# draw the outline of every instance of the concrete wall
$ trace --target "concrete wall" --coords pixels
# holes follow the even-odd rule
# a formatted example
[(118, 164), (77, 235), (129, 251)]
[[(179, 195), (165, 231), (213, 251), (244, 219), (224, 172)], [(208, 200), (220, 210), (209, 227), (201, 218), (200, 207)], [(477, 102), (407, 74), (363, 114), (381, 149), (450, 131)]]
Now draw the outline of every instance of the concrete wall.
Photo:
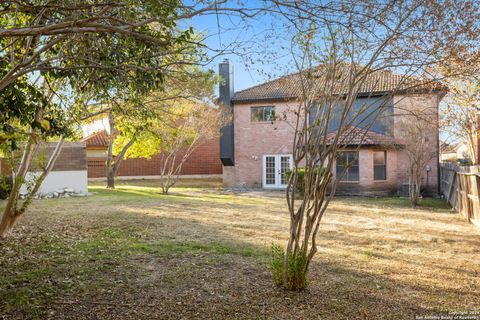
[[(88, 193), (88, 183), (87, 170), (81, 170), (79, 171), (52, 171), (45, 179), (40, 188), (39, 193), (47, 193), (54, 192), (59, 189), (69, 188), (73, 190), (78, 193)], [(29, 172), (26, 178), (27, 181), (31, 181), (34, 177), (39, 175), (39, 172), (35, 173)], [(26, 193), (27, 189), (25, 183), (21, 188), (21, 193)]]

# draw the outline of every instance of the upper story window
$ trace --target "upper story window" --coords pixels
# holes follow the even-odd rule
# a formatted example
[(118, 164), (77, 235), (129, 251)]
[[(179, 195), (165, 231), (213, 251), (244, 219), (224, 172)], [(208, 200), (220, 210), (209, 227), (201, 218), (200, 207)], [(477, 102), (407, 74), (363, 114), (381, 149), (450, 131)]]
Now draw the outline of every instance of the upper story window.
[(251, 107), (251, 122), (268, 122), (275, 121), (275, 107), (273, 106), (261, 106), (259, 107)]
[(343, 152), (338, 152), (336, 162), (336, 174), (337, 178), (342, 177), (340, 181), (352, 181), (354, 182), (359, 181), (359, 164), (358, 157), (359, 153), (354, 151), (347, 151)]
[[(367, 127), (372, 131), (385, 135), (392, 136), (394, 131), (394, 105), (392, 96), (386, 95), (387, 96), (367, 97), (358, 97), (352, 104), (349, 112), (346, 117), (344, 124), (345, 127), (350, 125), (362, 128)], [(316, 104), (312, 109), (309, 115), (309, 125), (325, 125), (325, 118), (328, 114), (329, 131), (334, 131), (339, 128), (344, 108), (344, 101), (339, 101), (332, 105), (327, 105), (322, 108)]]
[(385, 180), (387, 179), (386, 170), (386, 163), (387, 155), (386, 151), (375, 151), (373, 155), (374, 155), (374, 180)]

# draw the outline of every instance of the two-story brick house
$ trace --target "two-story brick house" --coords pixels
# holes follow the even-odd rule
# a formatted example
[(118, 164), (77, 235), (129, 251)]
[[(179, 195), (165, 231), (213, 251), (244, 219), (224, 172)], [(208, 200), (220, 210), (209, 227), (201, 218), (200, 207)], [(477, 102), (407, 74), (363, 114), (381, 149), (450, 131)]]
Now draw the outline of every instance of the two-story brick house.
[[(220, 154), (223, 165), (223, 182), (226, 187), (243, 187), (273, 189), (284, 189), (287, 183), (284, 172), (292, 167), (292, 152), (296, 117), (292, 114), (299, 102), (295, 75), (289, 75), (237, 92), (233, 88), (233, 69), (227, 60), (220, 64), (219, 72), (223, 80), (220, 86), (220, 101), (232, 110), (233, 118), (231, 123), (222, 129)], [(389, 96), (391, 107), (388, 121), (373, 125), (366, 134), (364, 139), (351, 139), (348, 146), (338, 156), (342, 158), (342, 163), (349, 163), (347, 172), (337, 187), (337, 193), (360, 194), (399, 194), (408, 181), (408, 159), (399, 136), (399, 129), (395, 117), (401, 116), (399, 110), (407, 110), (413, 106), (418, 105), (434, 110), (432, 117), (437, 129), (431, 133), (431, 143), (438, 152), (438, 104), (445, 94), (445, 88), (427, 82), (414, 84), (416, 90), (399, 90), (399, 76), (390, 72), (386, 72), (373, 79), (367, 79), (358, 96), (358, 103), (363, 103), (365, 99)], [(438, 189), (438, 156), (429, 163), (423, 173), (423, 188), (433, 195)], [(336, 172), (343, 170), (341, 162), (337, 160)], [(357, 130), (354, 126), (349, 132), (355, 136)]]

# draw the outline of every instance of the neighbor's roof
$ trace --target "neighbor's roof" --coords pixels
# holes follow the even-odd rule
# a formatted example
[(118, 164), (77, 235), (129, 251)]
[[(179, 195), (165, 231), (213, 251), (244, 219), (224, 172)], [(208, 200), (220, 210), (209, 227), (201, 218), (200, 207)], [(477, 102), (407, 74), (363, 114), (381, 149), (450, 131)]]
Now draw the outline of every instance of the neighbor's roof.
[(103, 131), (99, 131), (81, 139), (81, 141), (85, 142), (86, 143), (86, 147), (108, 147), (109, 141), (108, 135), (107, 134), (105, 130), (101, 130)]
[[(382, 134), (363, 128), (350, 126), (344, 130), (339, 139), (339, 146), (352, 146), (356, 145), (369, 146), (399, 146), (403, 145), (401, 140)], [(337, 132), (332, 132), (327, 135), (327, 143), (329, 144), (333, 142)]]
[(459, 144), (458, 143), (454, 143), (450, 144), (445, 142), (442, 142), (440, 145), (440, 149), (441, 153), (456, 153), (457, 149)]
[[(389, 92), (413, 92), (417, 93), (422, 92), (446, 92), (447, 88), (439, 83), (431, 80), (425, 80), (414, 77), (408, 77), (385, 70), (374, 71), (367, 75), (365, 80), (359, 90), (359, 94), (379, 94)], [(292, 100), (298, 98), (301, 94), (302, 90), (302, 73), (294, 73), (235, 93), (232, 99), (234, 103), (263, 101), (274, 100)], [(326, 82), (322, 72), (323, 66), (318, 66), (311, 71), (303, 73), (303, 80), (305, 84), (305, 79), (312, 79), (313, 86), (319, 91), (322, 90)], [(338, 88), (334, 88), (337, 92), (334, 94), (345, 94), (345, 86), (341, 83), (347, 83), (348, 76), (352, 67), (344, 66), (340, 68), (344, 71), (338, 74)]]

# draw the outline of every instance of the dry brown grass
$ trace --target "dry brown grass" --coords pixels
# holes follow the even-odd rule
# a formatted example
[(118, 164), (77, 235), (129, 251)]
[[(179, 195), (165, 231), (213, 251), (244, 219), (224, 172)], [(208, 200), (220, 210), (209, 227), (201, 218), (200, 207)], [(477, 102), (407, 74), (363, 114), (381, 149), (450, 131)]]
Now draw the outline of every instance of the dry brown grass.
[(117, 191), (108, 191), (99, 186), (91, 189), (99, 194), (86, 198), (44, 200), (36, 202), (31, 210), (20, 222), (11, 238), (0, 244), (0, 312), (5, 318), (40, 317), (83, 319), (198, 319), (413, 319), (415, 315), (448, 310), (479, 310), (480, 292), (480, 232), (436, 201), (428, 201), (425, 208), (411, 209), (404, 199), (337, 198), (331, 206), (323, 222), (319, 237), (319, 250), (310, 273), (308, 290), (300, 293), (285, 292), (274, 286), (268, 270), (268, 252), (271, 242), (286, 243), (288, 219), (282, 198), (253, 193), (231, 194), (216, 188), (219, 182), (207, 182), (208, 188), (201, 187), (196, 183), (185, 181), (168, 196), (160, 195), (154, 182), (119, 182)]

